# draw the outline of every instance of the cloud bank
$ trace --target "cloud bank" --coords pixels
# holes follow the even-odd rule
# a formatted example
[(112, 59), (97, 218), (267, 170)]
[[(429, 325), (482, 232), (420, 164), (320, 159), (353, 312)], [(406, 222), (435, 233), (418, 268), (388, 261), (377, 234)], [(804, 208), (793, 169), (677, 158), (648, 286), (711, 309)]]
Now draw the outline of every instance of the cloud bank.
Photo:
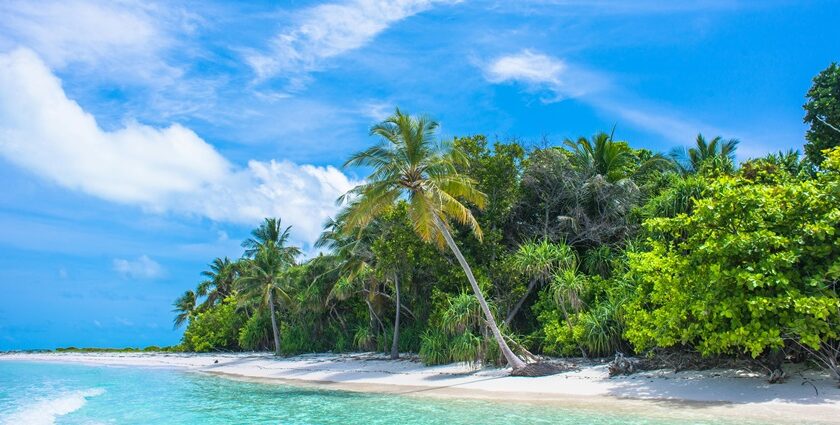
[(139, 206), (154, 212), (173, 212), (203, 216), (213, 220), (255, 225), (265, 216), (280, 216), (287, 223), (293, 225), (293, 233), (300, 242), (312, 242), (317, 236), (324, 220), (335, 212), (334, 200), (357, 183), (335, 168), (296, 164), (288, 161), (249, 161), (246, 167), (237, 167), (191, 130), (176, 124), (161, 129), (130, 121), (116, 130), (104, 130), (97, 123), (95, 118), (65, 94), (60, 81), (37, 55), (30, 50), (19, 49), (0, 56), (0, 154), (10, 162), (58, 185), (110, 201)]

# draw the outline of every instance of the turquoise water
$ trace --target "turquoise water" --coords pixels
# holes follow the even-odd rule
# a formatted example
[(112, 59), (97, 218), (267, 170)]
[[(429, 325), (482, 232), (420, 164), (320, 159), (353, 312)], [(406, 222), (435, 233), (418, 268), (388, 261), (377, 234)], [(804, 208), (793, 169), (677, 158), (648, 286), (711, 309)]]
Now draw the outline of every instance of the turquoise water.
[(650, 424), (663, 425), (668, 424), (703, 423), (645, 419), (640, 417), (624, 417), (594, 412), (523, 404), (470, 400), (446, 400), (390, 395), (368, 394), (302, 388), (294, 386), (262, 384), (236, 381), (177, 370), (91, 366), (67, 364), (0, 361), (0, 424), (328, 424), (402, 425), (417, 424)]

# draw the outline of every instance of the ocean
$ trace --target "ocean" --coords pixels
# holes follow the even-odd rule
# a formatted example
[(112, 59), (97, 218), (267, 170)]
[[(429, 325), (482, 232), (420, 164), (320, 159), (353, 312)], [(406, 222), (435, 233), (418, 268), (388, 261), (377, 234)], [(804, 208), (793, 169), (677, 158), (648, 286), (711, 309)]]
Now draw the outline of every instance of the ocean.
[(536, 404), (508, 403), (478, 400), (457, 400), (312, 389), (286, 385), (245, 382), (176, 369), (100, 366), (37, 362), (0, 361), (0, 424), (31, 425), (54, 424), (365, 424), (409, 425), (414, 424), (594, 424), (605, 425), (628, 424), (648, 425), (722, 423), (649, 418), (588, 410), (568, 409)]

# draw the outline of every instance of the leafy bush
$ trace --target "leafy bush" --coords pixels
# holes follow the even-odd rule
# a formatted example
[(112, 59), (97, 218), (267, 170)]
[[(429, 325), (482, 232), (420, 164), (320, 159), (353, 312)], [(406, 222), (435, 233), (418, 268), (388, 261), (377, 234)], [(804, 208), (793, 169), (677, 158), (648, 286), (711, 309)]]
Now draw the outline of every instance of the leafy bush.
[(185, 351), (201, 352), (223, 350), (234, 350), (239, 349), (238, 340), (239, 331), (244, 321), (244, 317), (236, 312), (236, 299), (231, 295), (221, 303), (197, 314), (190, 322), (184, 334), (182, 342)]
[(694, 345), (704, 354), (746, 352), (755, 357), (768, 349), (781, 348), (789, 339), (815, 349), (823, 342), (838, 337), (837, 317), (840, 306), (835, 286), (840, 276), (840, 152), (835, 150), (825, 165), (827, 171), (815, 179), (803, 181), (778, 175), (775, 183), (756, 184), (742, 177), (722, 177), (710, 183), (708, 197), (696, 200), (692, 213), (649, 219), (644, 224), (651, 236), (647, 251), (630, 254), (628, 277), (637, 287), (635, 296), (628, 306), (626, 338), (639, 350), (678, 345)]

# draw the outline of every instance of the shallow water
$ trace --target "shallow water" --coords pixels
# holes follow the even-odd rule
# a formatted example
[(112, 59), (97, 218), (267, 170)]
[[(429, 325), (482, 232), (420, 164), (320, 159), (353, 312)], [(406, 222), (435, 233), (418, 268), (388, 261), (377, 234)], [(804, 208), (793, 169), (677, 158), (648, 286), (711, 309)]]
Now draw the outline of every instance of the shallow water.
[(301, 388), (296, 386), (265, 384), (236, 381), (178, 370), (78, 365), (68, 364), (1, 361), (0, 366), (0, 423), (5, 424), (274, 424), (376, 424), (399, 425), (422, 424), (598, 424), (603, 425), (626, 424), (696, 424), (721, 422), (706, 422), (653, 419), (546, 406), (473, 400), (445, 400), (391, 395), (369, 394)]

